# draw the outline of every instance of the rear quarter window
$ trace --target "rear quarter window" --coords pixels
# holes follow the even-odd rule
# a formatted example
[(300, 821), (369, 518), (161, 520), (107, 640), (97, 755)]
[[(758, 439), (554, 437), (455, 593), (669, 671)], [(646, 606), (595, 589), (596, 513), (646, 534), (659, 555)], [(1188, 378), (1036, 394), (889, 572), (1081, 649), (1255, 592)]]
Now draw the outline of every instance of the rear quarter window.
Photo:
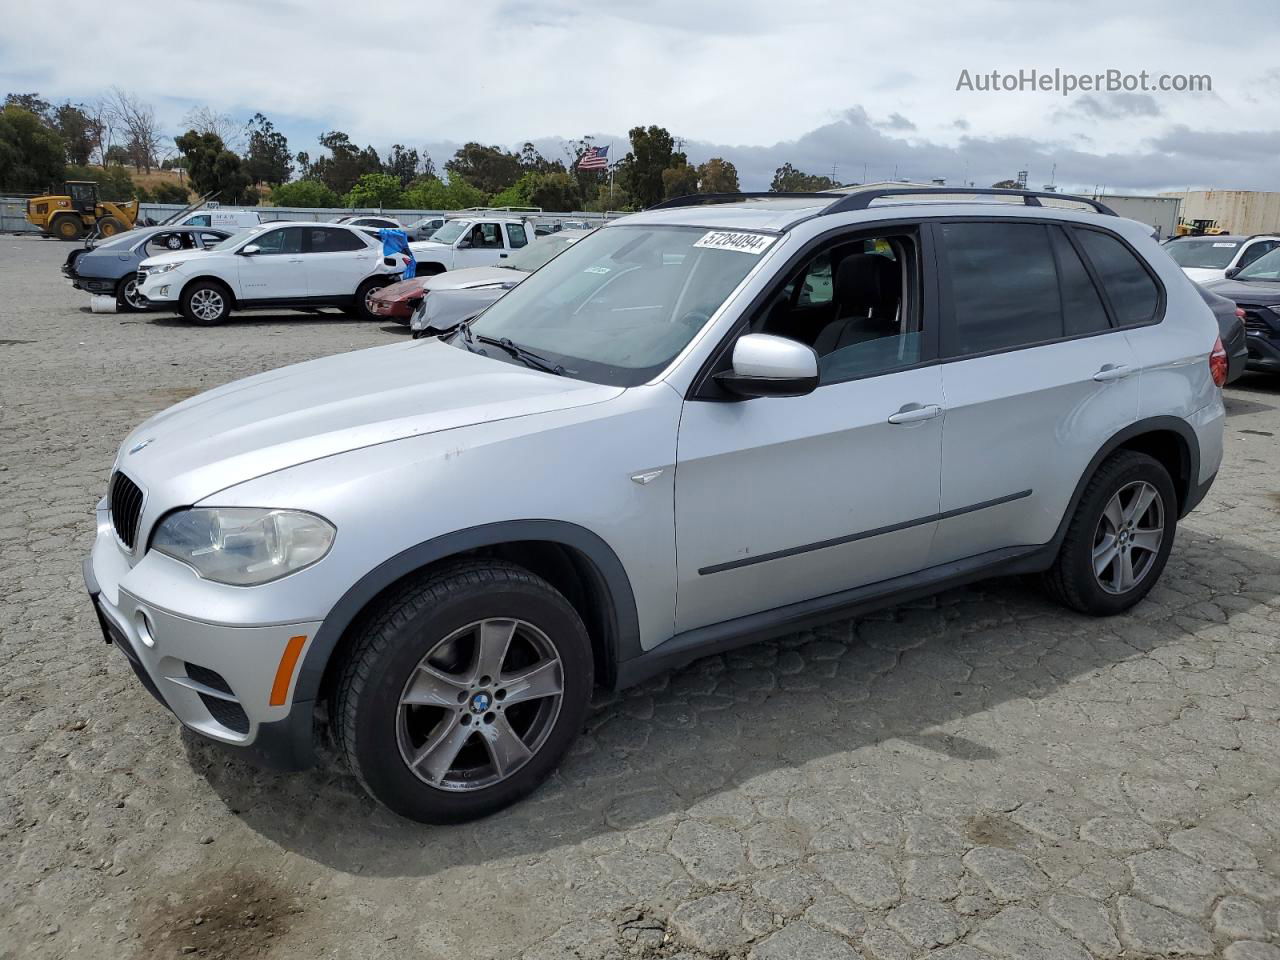
[(1122, 326), (1145, 324), (1155, 319), (1160, 299), (1160, 290), (1151, 274), (1130, 249), (1115, 237), (1095, 230), (1075, 229), (1074, 234), (1091, 263), (1115, 314), (1116, 322)]

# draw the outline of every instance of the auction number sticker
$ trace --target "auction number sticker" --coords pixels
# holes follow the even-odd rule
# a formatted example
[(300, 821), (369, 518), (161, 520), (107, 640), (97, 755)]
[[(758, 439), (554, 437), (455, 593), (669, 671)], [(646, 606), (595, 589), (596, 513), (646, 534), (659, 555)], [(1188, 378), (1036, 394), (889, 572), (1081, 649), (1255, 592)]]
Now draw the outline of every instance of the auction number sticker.
[(776, 237), (754, 233), (731, 231), (710, 231), (692, 245), (696, 248), (704, 248), (730, 250), (760, 256), (774, 241)]
[(1234, 242), (1215, 242), (1211, 245), (1215, 248), (1234, 248), (1238, 246), (1238, 244)]

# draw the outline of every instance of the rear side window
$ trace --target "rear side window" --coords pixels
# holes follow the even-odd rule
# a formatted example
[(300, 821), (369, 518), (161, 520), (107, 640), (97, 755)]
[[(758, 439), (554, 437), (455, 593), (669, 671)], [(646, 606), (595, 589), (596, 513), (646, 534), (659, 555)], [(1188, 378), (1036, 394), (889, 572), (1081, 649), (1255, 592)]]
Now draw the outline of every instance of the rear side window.
[(1130, 250), (1115, 237), (1093, 230), (1075, 229), (1075, 234), (1090, 261), (1109, 300), (1118, 324), (1124, 326), (1147, 323), (1153, 319), (1159, 302), (1159, 290), (1153, 278)]
[(366, 244), (350, 231), (330, 228), (307, 228), (309, 236), (310, 252), (317, 253), (340, 252), (366, 249)]
[(955, 318), (948, 353), (963, 355), (1006, 349), (1061, 338), (1064, 330), (1063, 312), (1056, 266), (1048, 228), (1041, 224), (1012, 224), (1005, 222), (965, 223), (943, 223), (944, 254), (950, 280), (949, 298)]
[(1109, 328), (1110, 324), (1105, 308), (1095, 286), (1078, 254), (1064, 232), (1058, 228), (1049, 228), (1059, 271), (1064, 317), (1064, 335), (1069, 337), (1101, 331)]

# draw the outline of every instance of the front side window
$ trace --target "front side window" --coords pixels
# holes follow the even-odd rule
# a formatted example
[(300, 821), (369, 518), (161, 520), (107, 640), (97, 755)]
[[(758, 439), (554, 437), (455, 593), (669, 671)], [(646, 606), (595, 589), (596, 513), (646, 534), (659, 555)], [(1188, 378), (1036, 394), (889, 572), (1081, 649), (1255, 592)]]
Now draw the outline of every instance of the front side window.
[(1245, 280), (1275, 281), (1280, 280), (1280, 247), (1258, 259), (1242, 270), (1234, 279)]
[(211, 225), (211, 216), (206, 214), (204, 215), (197, 215), (190, 218), (185, 223), (190, 226), (198, 226), (207, 227)]
[[(508, 339), (561, 365), (566, 376), (627, 387), (644, 383), (667, 367), (767, 253), (775, 238), (766, 234), (734, 234), (691, 227), (622, 225), (603, 229), (576, 242), (501, 298), (470, 324), (474, 335)], [(472, 344), (497, 359), (510, 359), (500, 350)], [(453, 344), (465, 347), (465, 337), (454, 336)]]
[(1154, 279), (1129, 249), (1115, 237), (1096, 230), (1074, 229), (1074, 233), (1092, 264), (1119, 324), (1123, 326), (1147, 323), (1154, 318), (1159, 301), (1159, 290)]
[(1005, 222), (954, 222), (941, 225), (950, 290), (943, 293), (951, 304), (954, 320), (948, 352), (955, 355), (966, 355), (1019, 347), (1060, 338), (1064, 335), (1064, 315), (1049, 228), (1041, 224), (1013, 224)]
[(301, 252), (302, 247), (303, 227), (290, 227), (274, 230), (266, 233), (256, 239), (260, 255), (296, 254)]
[(485, 249), (504, 248), (500, 226), (496, 223), (479, 223), (473, 229), (470, 236), (472, 248)]
[(751, 324), (750, 331), (786, 337), (810, 345), (818, 355), (821, 386), (883, 373), (921, 362), (923, 346), (919, 308), (917, 240), (913, 232), (883, 236), (842, 238), (819, 250), (788, 277)]

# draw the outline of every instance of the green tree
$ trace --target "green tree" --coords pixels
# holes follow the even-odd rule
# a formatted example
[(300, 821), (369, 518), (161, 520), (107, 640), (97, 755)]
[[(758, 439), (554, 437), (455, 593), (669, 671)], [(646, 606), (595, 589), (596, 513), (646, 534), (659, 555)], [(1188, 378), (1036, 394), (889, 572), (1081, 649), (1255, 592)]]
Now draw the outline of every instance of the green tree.
[(418, 151), (397, 143), (393, 145), (390, 153), (383, 164), (383, 173), (396, 177), (401, 187), (408, 187), (420, 173), (421, 164)]
[(38, 93), (11, 93), (6, 95), (3, 107), (16, 106), (33, 114), (46, 124), (52, 126), (54, 119), (52, 106), (50, 102), (40, 97)]
[(566, 212), (581, 209), (583, 201), (581, 191), (576, 179), (563, 170), (553, 169), (547, 172), (531, 174), (528, 203), (546, 210)]
[(431, 210), (454, 210), (483, 205), (486, 201), (485, 193), (465, 182), (452, 180), (447, 184), (435, 177), (421, 177), (413, 183), (403, 196), (401, 201), (405, 208)]
[(826, 176), (808, 174), (795, 168), (789, 163), (784, 163), (781, 167), (777, 168), (769, 189), (773, 192), (807, 192), (827, 190), (837, 186), (837, 182)]
[(38, 115), (29, 110), (11, 103), (0, 112), (0, 187), (17, 192), (39, 192), (64, 180), (65, 146), (60, 136), (46, 125)]
[(497, 207), (510, 206), (533, 206), (534, 202), (531, 197), (536, 174), (529, 172), (523, 175), (516, 183), (502, 191), (490, 197), (489, 205)]
[(515, 184), (525, 171), (522, 167), (519, 157), (497, 146), (487, 146), (471, 141), (458, 150), (445, 166), (451, 182), (460, 179), (486, 194), (496, 194)]
[(631, 150), (618, 165), (618, 177), (626, 193), (642, 208), (650, 206), (662, 200), (665, 195), (663, 172), (669, 168), (680, 166), (688, 162), (684, 154), (675, 150), (673, 137), (666, 129), (652, 124), (648, 128), (637, 126), (629, 131)]
[(722, 158), (714, 157), (698, 167), (699, 193), (736, 193), (740, 191), (738, 175), (734, 164)]
[(130, 156), (129, 151), (122, 145), (116, 144), (107, 148), (105, 155), (105, 160), (107, 165), (118, 165), (122, 166), (129, 162)]
[(686, 163), (670, 166), (661, 172), (664, 199), (691, 195), (699, 192), (699, 173), (697, 168)]
[(361, 150), (352, 143), (346, 133), (339, 131), (328, 131), (318, 138), (320, 145), (329, 151), (329, 156), (319, 156), (313, 163), (308, 153), (298, 153), (297, 158), (302, 179), (319, 180), (337, 194), (346, 194), (364, 173), (382, 173), (382, 163), (374, 147), (368, 146)]
[(254, 184), (282, 184), (287, 182), (293, 171), (293, 164), (286, 137), (274, 128), (273, 124), (261, 113), (256, 113), (249, 122), (246, 154), (244, 160), (245, 170)]
[(250, 175), (244, 171), (241, 158), (226, 148), (220, 137), (213, 133), (199, 133), (193, 129), (175, 139), (175, 144), (186, 161), (192, 188), (197, 194), (216, 194), (219, 201), (228, 204), (257, 204), (259, 197), (253, 189)]
[(143, 201), (150, 199), (150, 194), (134, 183), (127, 169), (121, 166), (102, 167), (73, 165), (66, 168), (65, 174), (66, 180), (92, 181), (98, 184), (100, 198), (104, 200), (117, 201), (125, 201), (136, 198)]
[(395, 176), (385, 173), (367, 173), (362, 175), (344, 198), (344, 205), (351, 207), (398, 207), (402, 200), (403, 188), (399, 179)]
[(102, 132), (100, 124), (91, 118), (82, 105), (74, 105), (69, 102), (65, 102), (54, 110), (54, 126), (64, 142), (67, 163), (79, 165), (87, 165), (100, 139)]
[(323, 183), (313, 180), (300, 180), (278, 185), (272, 190), (271, 199), (275, 206), (301, 208), (334, 207), (340, 206), (340, 198)]

